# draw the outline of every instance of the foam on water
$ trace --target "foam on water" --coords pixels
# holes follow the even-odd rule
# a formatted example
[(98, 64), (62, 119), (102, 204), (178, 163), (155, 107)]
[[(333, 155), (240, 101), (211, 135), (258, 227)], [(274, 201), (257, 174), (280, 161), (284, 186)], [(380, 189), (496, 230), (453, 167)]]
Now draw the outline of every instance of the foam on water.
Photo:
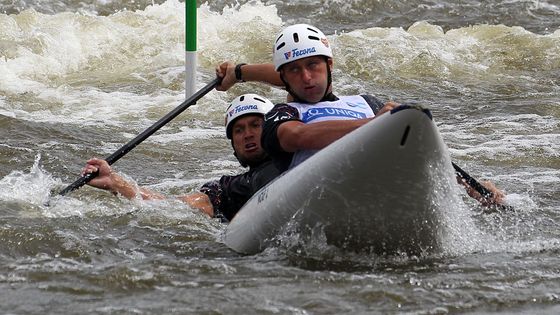
[(540, 35), (529, 32), (519, 27), (512, 27), (489, 25), (481, 25), (450, 30), (445, 33), (441, 27), (424, 22), (417, 22), (405, 30), (401, 28), (370, 28), (342, 34), (333, 38), (337, 66), (366, 80), (374, 80), (386, 88), (396, 84), (401, 84), (400, 89), (408, 87), (407, 80), (436, 80), (440, 86), (442, 79), (460, 83), (469, 89), (472, 82), (497, 80), (500, 84), (513, 83), (519, 85), (520, 81), (527, 81), (528, 86), (533, 86), (535, 82), (533, 76), (520, 76), (522, 71), (546, 71), (559, 68), (560, 60), (557, 50), (559, 40), (558, 34)]
[(185, 140), (201, 139), (218, 138), (222, 138), (224, 135), (222, 128), (211, 128), (205, 129), (199, 128), (183, 127), (179, 127), (180, 131), (176, 133), (171, 134), (159, 135), (155, 135), (148, 140), (162, 144), (166, 144), (172, 142), (181, 142)]
[[(418, 257), (400, 256), (390, 257), (349, 253), (328, 246), (319, 228), (302, 245), (300, 237), (286, 240), (286, 248), (273, 247), (258, 255), (244, 256), (230, 252), (217, 236), (225, 226), (174, 199), (150, 202), (122, 199), (87, 185), (60, 199), (53, 195), (76, 177), (87, 157), (112, 152), (184, 100), (184, 0), (8, 0), (0, 10), (0, 33), (0, 132), (0, 182), (2, 270), (0, 279), (5, 295), (1, 308), (6, 312), (88, 313), (92, 310), (149, 313), (231, 312), (326, 313), (558, 313), (558, 280), (560, 169), (558, 156), (559, 78), (560, 9), (556, 0), (428, 1), (349, 0), (293, 1), (213, 0), (199, 5), (198, 88), (214, 78), (214, 65), (224, 60), (247, 63), (270, 61), (273, 37), (285, 23), (311, 22), (325, 31), (335, 50), (334, 86), (336, 95), (366, 93), (401, 102), (416, 101), (430, 108), (449, 148), (451, 159), (479, 180), (489, 179), (505, 191), (516, 212), (487, 213), (456, 184), (444, 220), (449, 229), (443, 253)], [(223, 111), (232, 98), (242, 93), (257, 92), (277, 102), (285, 99), (285, 91), (258, 84), (239, 84), (226, 93), (211, 91), (174, 122), (167, 125), (118, 163), (114, 169), (139, 184), (171, 196), (196, 191), (203, 182), (242, 171), (223, 136)]]
[[(11, 103), (19, 103), (21, 108), (1, 108), (6, 112), (24, 119), (72, 123), (98, 123), (96, 116), (102, 116), (105, 123), (115, 125), (128, 118), (133, 111), (144, 117), (146, 108), (155, 108), (163, 102), (176, 102), (182, 98), (184, 51), (184, 4), (176, 0), (169, 0), (160, 5), (150, 5), (143, 10), (117, 12), (106, 17), (76, 13), (41, 14), (31, 9), (16, 15), (0, 15), (0, 70), (5, 79), (0, 81), (0, 91), (10, 98)], [(506, 75), (509, 70), (522, 70), (530, 63), (531, 70), (557, 68), (560, 61), (555, 51), (560, 33), (537, 35), (518, 27), (482, 25), (444, 31), (442, 27), (419, 21), (406, 30), (399, 28), (368, 28), (338, 35), (329, 35), (337, 55), (336, 68), (348, 74), (358, 74), (361, 78), (400, 88), (406, 87), (405, 79), (411, 82), (419, 78), (470, 82), (474, 79), (493, 75), (502, 80), (521, 80), (518, 74)], [(266, 5), (259, 1), (223, 8), (222, 12), (213, 12), (207, 4), (202, 4), (198, 11), (199, 27), (199, 66), (202, 73), (211, 73), (215, 65), (224, 60), (263, 62), (270, 60), (270, 42), (283, 24), (274, 5)], [(335, 84), (344, 87), (352, 77), (338, 72)], [(137, 84), (138, 90), (114, 90), (120, 86), (129, 86)], [(41, 112), (33, 107), (34, 102), (43, 104)], [(233, 98), (228, 92), (222, 99)], [(162, 93), (164, 87), (170, 87), (169, 91)]]
[[(0, 14), (0, 114), (26, 121), (109, 127), (127, 126), (125, 136), (131, 138), (137, 134), (132, 129), (144, 129), (183, 101), (184, 27), (184, 2), (169, 0), (162, 4), (152, 5), (137, 11), (123, 11), (99, 17), (91, 12), (43, 14), (31, 9), (12, 15)], [(442, 94), (463, 100), (502, 91), (509, 98), (512, 88), (525, 99), (545, 95), (556, 95), (560, 87), (553, 79), (560, 67), (560, 30), (544, 35), (535, 34), (523, 28), (501, 25), (474, 25), (445, 30), (442, 26), (418, 21), (407, 28), (391, 27), (370, 27), (328, 34), (336, 55), (334, 87), (340, 94), (370, 92), (387, 96), (417, 98), (436, 104)], [(540, 113), (495, 113), (467, 118), (465, 107), (475, 112), (489, 112), (488, 104), (462, 102), (462, 114), (436, 116), (445, 139), (449, 140), (451, 156), (467, 160), (474, 156), (485, 161), (495, 160), (511, 162), (532, 160), (533, 167), (557, 167), (555, 160), (559, 152), (557, 103), (537, 107)], [(224, 60), (251, 62), (266, 62), (270, 60), (270, 43), (284, 23), (275, 6), (253, 1), (242, 5), (226, 6), (218, 13), (205, 3), (198, 9), (199, 29), (198, 78), (203, 82), (212, 78), (214, 65)], [(256, 85), (240, 85), (225, 93), (210, 93), (188, 110), (196, 122), (193, 127), (166, 128), (146, 141), (165, 145), (183, 141), (222, 137), (222, 112), (229, 100), (248, 89), (282, 100), (285, 92)], [(30, 171), (14, 171), (0, 180), (1, 200), (27, 203), (40, 208), (52, 188), (62, 184), (41, 169), (37, 161)], [(558, 171), (522, 171), (501, 175), (485, 172), (481, 165), (474, 174), (510, 184), (507, 190), (519, 192), (509, 197), (516, 207), (530, 211), (536, 207), (530, 193), (533, 185), (545, 184), (558, 185)], [(471, 206), (460, 200), (451, 205), (452, 215), (449, 220), (453, 233), (450, 243), (460, 252), (491, 249), (493, 245), (479, 241), (489, 236), (473, 227)], [(52, 216), (78, 216), (93, 212), (109, 213), (118, 211), (91, 200), (81, 201), (76, 198), (65, 198), (41, 215)], [(200, 184), (198, 180), (186, 181), (176, 178), (152, 187), (166, 191)], [(233, 170), (235, 162), (216, 160), (209, 177)], [(100, 150), (110, 154), (122, 144), (104, 143)], [(358, 1), (349, 2), (331, 1), (331, 5), (345, 5), (356, 11)], [(534, 4), (556, 11), (548, 1)], [(453, 107), (447, 103), (442, 108), (453, 114)], [(118, 209), (132, 210), (119, 204)], [(513, 186), (520, 183), (521, 191)]]
[[(0, 72), (2, 76), (0, 88), (3, 97), (10, 101), (0, 103), (0, 111), (5, 115), (24, 120), (72, 124), (117, 126), (145, 120), (143, 126), (165, 114), (165, 108), (172, 108), (184, 99), (183, 83), (184, 79), (184, 3), (174, 0), (170, 0), (160, 5), (152, 5), (134, 12), (124, 11), (107, 16), (86, 15), (78, 13), (62, 13), (47, 15), (30, 9), (16, 15), (0, 15)], [(269, 46), (268, 37), (278, 29), (281, 23), (274, 6), (268, 6), (258, 3), (224, 8), (222, 13), (213, 12), (204, 3), (198, 10), (200, 24), (205, 26), (199, 28), (199, 46), (199, 76), (207, 77), (219, 61), (230, 59), (251, 59), (258, 54), (263, 61), (268, 58)], [(190, 111), (205, 116), (215, 111), (221, 112), (223, 105), (234, 96), (224, 94), (212, 100), (208, 98), (200, 101), (207, 106), (201, 113), (194, 108)], [(220, 122), (219, 113), (209, 118)], [(235, 38), (245, 38), (236, 43)]]
[(60, 183), (48, 174), (43, 171), (39, 166), (40, 156), (37, 156), (33, 165), (27, 174), (21, 171), (14, 171), (9, 174), (0, 180), (0, 199), (7, 201), (15, 201), (28, 203), (37, 206), (44, 204), (48, 199), (50, 195), (50, 188)]
[(93, 211), (110, 215), (115, 214), (115, 208), (99, 203), (86, 203), (74, 198), (64, 198), (57, 196), (52, 196), (53, 191), (58, 189), (62, 185), (61, 181), (42, 169), (40, 165), (41, 156), (39, 154), (29, 172), (18, 171), (14, 171), (0, 179), (0, 199), (4, 202), (15, 203), (19, 204), (17, 216), (30, 217), (58, 217), (81, 216)]
[[(66, 185), (41, 168), (40, 162), (42, 156), (38, 155), (33, 165), (28, 172), (20, 171), (14, 171), (0, 179), (0, 199), (3, 203), (14, 204), (13, 208), (18, 210), (10, 215), (26, 217), (36, 217), (57, 218), (91, 216), (109, 216), (143, 212), (147, 214), (154, 213), (170, 219), (190, 219), (194, 217), (205, 216), (198, 211), (170, 196), (169, 200), (142, 201), (138, 199), (128, 200), (121, 198), (116, 198), (109, 193), (87, 187), (81, 188), (82, 192), (76, 191), (66, 196), (59, 196), (55, 194)], [(173, 180), (165, 180), (158, 184), (145, 186), (156, 191), (168, 191), (177, 188), (188, 193), (187, 187), (198, 187), (208, 179), (185, 180), (180, 178)], [(135, 184), (135, 180), (125, 174), (120, 174), (130, 182)]]

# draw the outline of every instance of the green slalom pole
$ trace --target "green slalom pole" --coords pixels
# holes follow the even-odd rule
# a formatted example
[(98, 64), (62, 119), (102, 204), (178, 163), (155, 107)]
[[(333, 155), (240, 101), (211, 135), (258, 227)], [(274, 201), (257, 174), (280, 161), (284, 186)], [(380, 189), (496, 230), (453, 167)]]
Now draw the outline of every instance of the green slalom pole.
[(186, 27), (185, 38), (186, 49), (185, 62), (185, 97), (187, 98), (191, 97), (194, 93), (196, 82), (196, 69), (197, 57), (196, 53), (197, 49), (197, 15), (196, 0), (185, 0), (185, 20)]

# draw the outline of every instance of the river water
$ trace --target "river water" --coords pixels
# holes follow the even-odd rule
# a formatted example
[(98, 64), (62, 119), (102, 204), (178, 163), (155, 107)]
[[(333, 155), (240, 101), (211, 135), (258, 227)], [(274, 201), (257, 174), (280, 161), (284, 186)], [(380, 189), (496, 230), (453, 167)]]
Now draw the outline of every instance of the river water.
[[(55, 194), (75, 180), (88, 157), (106, 157), (184, 101), (184, 3), (174, 0), (2, 0), (0, 6), (0, 287), (0, 314), (373, 314), (520, 313), (559, 314), (560, 305), (560, 2), (555, 0), (430, 1), (426, 0), (218, 1), (198, 2), (198, 57), (197, 90), (213, 79), (215, 65), (222, 61), (269, 62), (272, 38), (285, 25), (298, 22), (315, 24), (327, 34), (335, 49), (334, 90), (339, 94), (368, 93), (401, 102), (416, 101), (431, 109), (453, 160), (478, 179), (490, 179), (505, 192), (514, 212), (487, 214), (462, 192), (454, 210), (455, 239), (441, 252), (420, 257), (360, 255), (333, 249), (318, 240), (302, 245), (296, 237), (254, 256), (243, 256), (230, 251), (222, 241), (223, 225), (176, 201), (141, 202), (122, 199), (87, 186), (60, 199)], [(286, 98), (285, 92), (265, 85), (244, 83), (225, 93), (214, 90), (115, 164), (115, 170), (139, 184), (172, 196), (195, 191), (207, 180), (242, 171), (224, 134), (222, 113), (230, 99), (241, 93), (258, 92), (278, 103)]]

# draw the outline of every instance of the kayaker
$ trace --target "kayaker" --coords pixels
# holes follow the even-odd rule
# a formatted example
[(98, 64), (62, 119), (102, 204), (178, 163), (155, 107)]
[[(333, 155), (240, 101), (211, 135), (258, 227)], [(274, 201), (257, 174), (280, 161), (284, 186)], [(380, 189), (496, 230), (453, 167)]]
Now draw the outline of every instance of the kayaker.
[(293, 100), (288, 104), (277, 104), (265, 118), (262, 144), (282, 172), (294, 167), (318, 151), (344, 135), (399, 105), (393, 102), (384, 103), (372, 95), (336, 96), (332, 93), (332, 80), (333, 56), (331, 47), (326, 37), (318, 28), (305, 24), (298, 24), (285, 28), (277, 37), (273, 49), (274, 70), (278, 72), (281, 81)]
[[(338, 97), (332, 93), (332, 80), (333, 58), (332, 49), (326, 36), (316, 27), (304, 23), (285, 27), (276, 38), (273, 48), (273, 64), (235, 64), (225, 61), (216, 68), (217, 75), (224, 78), (216, 90), (225, 91), (238, 82), (249, 81), (267, 82), (276, 86), (283, 86), (288, 92), (288, 103), (277, 104), (265, 117), (265, 122), (263, 127), (262, 146), (270, 155), (282, 172), (299, 164), (319, 150), (378, 116), (400, 105), (393, 102), (383, 103), (372, 95), (359, 95)], [(491, 200), (484, 198), (463, 182), (469, 195), (478, 200), (485, 206), (503, 203), (504, 194), (490, 182), (482, 183), (494, 194)]]
[[(270, 158), (263, 149), (260, 144), (264, 114), (272, 108), (273, 104), (267, 99), (256, 94), (244, 94), (233, 100), (225, 112), (225, 123), (226, 135), (231, 141), (235, 156), (243, 167), (250, 167), (247, 172), (235, 176), (224, 175), (218, 180), (208, 182), (203, 185), (198, 192), (176, 197), (190, 206), (200, 210), (212, 217), (216, 217), (228, 222), (255, 192), (280, 174)], [(150, 190), (144, 187), (139, 187), (134, 183), (128, 181), (114, 171), (105, 160), (95, 158), (88, 160), (81, 174), (99, 171), (99, 175), (90, 181), (89, 185), (121, 195), (129, 199), (140, 198), (145, 200), (158, 199), (167, 199), (165, 195)]]

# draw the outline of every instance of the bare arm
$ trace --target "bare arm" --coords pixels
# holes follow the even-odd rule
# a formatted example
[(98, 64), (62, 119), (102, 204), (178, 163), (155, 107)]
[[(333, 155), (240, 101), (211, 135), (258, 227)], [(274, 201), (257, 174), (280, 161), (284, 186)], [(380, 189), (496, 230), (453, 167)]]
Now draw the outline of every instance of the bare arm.
[(141, 188), (129, 182), (119, 175), (115, 173), (106, 161), (101, 159), (93, 158), (88, 161), (82, 172), (82, 174), (97, 172), (100, 173), (88, 183), (91, 186), (109, 191), (115, 194), (119, 194), (129, 199), (133, 199), (138, 195), (145, 199), (166, 199), (163, 195), (149, 190), (145, 188)]
[[(166, 196), (143, 187), (139, 187), (129, 182), (119, 175), (115, 173), (105, 160), (93, 158), (89, 160), (83, 170), (82, 174), (97, 172), (99, 172), (98, 176), (91, 180), (88, 184), (94, 187), (109, 191), (115, 194), (119, 194), (128, 199), (132, 199), (139, 196), (144, 200), (161, 200), (166, 199)], [(177, 198), (190, 206), (199, 210), (213, 217), (213, 207), (208, 196), (202, 193), (194, 193), (189, 195), (181, 196)]]
[[(278, 72), (274, 70), (274, 65), (270, 63), (265, 64), (248, 64), (241, 66), (241, 76), (244, 81), (267, 83), (279, 87), (284, 87), (284, 83), (282, 81)], [(216, 73), (218, 77), (222, 78), (222, 82), (215, 88), (219, 91), (226, 91), (234, 85), (238, 81), (235, 75), (235, 70), (236, 64), (226, 61), (216, 67)]]
[(495, 184), (489, 181), (480, 182), (482, 185), (492, 193), (492, 196), (489, 198), (484, 197), (477, 191), (472, 187), (461, 177), (457, 176), (457, 182), (464, 186), (468, 195), (474, 199), (480, 202), (482, 206), (489, 208), (495, 206), (504, 205), (505, 194), (495, 186)]
[(200, 192), (196, 192), (188, 195), (181, 196), (177, 198), (192, 207), (198, 209), (204, 213), (213, 218), (214, 214), (213, 206), (209, 198), (206, 194)]
[(306, 124), (300, 121), (288, 121), (279, 125), (277, 133), (281, 148), (287, 152), (293, 152), (304, 149), (313, 150), (318, 150), (323, 148), (361, 126), (398, 106), (399, 104), (393, 102), (389, 102), (372, 118), (353, 120), (343, 120), (327, 121), (310, 124)]
[(323, 148), (352, 131), (358, 128), (371, 120), (371, 118), (366, 119), (333, 121), (327, 121), (310, 124), (306, 124), (300, 121), (290, 121), (280, 124), (277, 131), (279, 141), (282, 149), (288, 152), (293, 152), (306, 149), (311, 150), (318, 150)]

